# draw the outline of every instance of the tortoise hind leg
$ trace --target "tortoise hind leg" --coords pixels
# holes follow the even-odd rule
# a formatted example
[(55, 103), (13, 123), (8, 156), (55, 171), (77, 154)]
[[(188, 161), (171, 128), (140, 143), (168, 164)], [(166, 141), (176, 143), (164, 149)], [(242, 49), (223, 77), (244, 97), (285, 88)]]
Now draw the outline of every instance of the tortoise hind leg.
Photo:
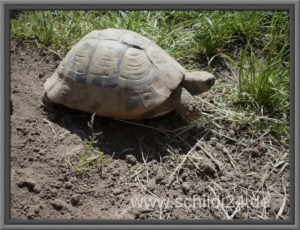
[(49, 110), (50, 111), (54, 110), (54, 108), (58, 105), (54, 103), (49, 100), (47, 94), (45, 90), (43, 94), (41, 97), (40, 102), (42, 106), (45, 110)]

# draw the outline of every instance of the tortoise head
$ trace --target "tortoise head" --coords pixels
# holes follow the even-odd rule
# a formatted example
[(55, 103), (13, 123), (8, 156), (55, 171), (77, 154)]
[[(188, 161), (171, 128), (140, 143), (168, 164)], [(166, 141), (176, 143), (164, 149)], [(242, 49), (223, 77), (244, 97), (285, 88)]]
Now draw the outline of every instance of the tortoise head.
[(183, 87), (192, 95), (197, 95), (207, 91), (214, 85), (215, 81), (215, 76), (212, 74), (208, 72), (204, 71), (197, 71), (193, 72), (190, 72), (186, 73), (182, 82)]

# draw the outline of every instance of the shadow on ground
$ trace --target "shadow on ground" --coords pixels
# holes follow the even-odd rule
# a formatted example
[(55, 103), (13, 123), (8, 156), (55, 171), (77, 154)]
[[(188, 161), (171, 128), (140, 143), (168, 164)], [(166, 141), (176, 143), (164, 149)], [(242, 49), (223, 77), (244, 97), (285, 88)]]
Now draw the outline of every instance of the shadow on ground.
[(199, 139), (207, 140), (211, 135), (209, 131), (202, 127), (198, 127), (194, 124), (185, 124), (176, 112), (172, 112), (162, 117), (143, 120), (133, 120), (129, 121), (123, 120), (116, 120), (99, 116), (95, 116), (94, 120), (93, 131), (88, 125), (92, 118), (91, 114), (67, 108), (61, 105), (56, 105), (49, 108), (43, 107), (49, 120), (62, 128), (67, 130), (72, 134), (78, 135), (82, 141), (87, 140), (91, 137), (93, 132), (97, 134), (98, 143), (95, 147), (102, 151), (107, 155), (111, 155), (115, 159), (124, 159), (125, 155), (131, 153), (138, 161), (143, 162), (141, 151), (146, 156), (148, 160), (155, 160), (160, 161), (162, 157), (171, 154), (172, 148), (184, 155), (194, 146)]

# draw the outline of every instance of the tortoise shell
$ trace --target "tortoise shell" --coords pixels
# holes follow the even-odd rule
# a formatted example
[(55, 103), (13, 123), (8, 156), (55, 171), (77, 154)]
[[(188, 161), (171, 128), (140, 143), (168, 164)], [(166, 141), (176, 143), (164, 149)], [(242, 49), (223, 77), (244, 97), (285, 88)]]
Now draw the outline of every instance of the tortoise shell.
[(93, 113), (106, 117), (121, 118), (137, 118), (163, 104), (169, 97), (173, 90), (177, 88), (183, 78), (186, 70), (162, 49), (150, 40), (139, 34), (131, 31), (118, 29), (106, 29), (99, 31), (92, 31), (84, 37), (69, 51), (52, 76), (48, 79), (44, 85), (46, 94), (49, 101), (67, 106), (71, 108)]

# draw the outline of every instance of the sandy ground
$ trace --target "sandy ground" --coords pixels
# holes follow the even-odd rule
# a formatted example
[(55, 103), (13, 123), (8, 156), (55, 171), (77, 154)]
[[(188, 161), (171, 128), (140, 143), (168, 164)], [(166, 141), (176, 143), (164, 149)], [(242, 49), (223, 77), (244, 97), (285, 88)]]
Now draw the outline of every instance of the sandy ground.
[[(11, 205), (11, 219), (231, 219), (285, 219), (289, 217), (289, 168), (287, 164), (288, 151), (265, 134), (264, 130), (254, 130), (248, 125), (239, 125), (224, 119), (224, 124), (216, 131), (204, 126), (183, 128), (177, 113), (172, 113), (161, 118), (139, 121), (137, 125), (95, 116), (94, 132), (99, 134), (97, 147), (103, 152), (105, 157), (101, 172), (95, 171), (76, 175), (66, 163), (65, 156), (83, 144), (91, 134), (91, 130), (87, 125), (92, 115), (59, 106), (51, 111), (45, 110), (40, 102), (44, 83), (61, 61), (52, 53), (35, 48), (29, 44), (12, 44), (11, 52)], [(214, 90), (202, 96), (214, 104)]]

